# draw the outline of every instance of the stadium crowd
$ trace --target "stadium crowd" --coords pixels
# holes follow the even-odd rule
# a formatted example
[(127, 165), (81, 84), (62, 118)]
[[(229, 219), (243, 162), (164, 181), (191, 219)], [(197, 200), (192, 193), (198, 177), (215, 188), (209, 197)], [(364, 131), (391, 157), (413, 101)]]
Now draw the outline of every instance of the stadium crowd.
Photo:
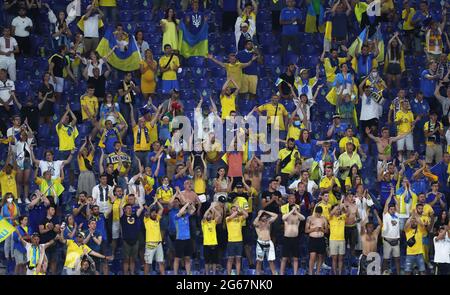
[[(167, 274), (307, 274), (311, 275), (424, 274), (450, 275), (450, 233), (448, 212), (450, 197), (450, 51), (448, 1), (340, 0), (190, 0), (92, 0), (3, 0), (0, 21), (0, 160), (1, 218), (16, 228), (1, 242), (0, 263), (8, 274), (24, 275)], [(268, 116), (267, 127), (279, 135), (266, 150), (252, 148), (250, 141), (266, 139), (260, 131), (238, 123), (239, 119)], [(181, 115), (201, 126), (182, 138), (181, 134), (187, 121), (180, 125)], [(215, 128), (218, 121), (229, 141), (222, 140)], [(273, 161), (263, 160), (274, 149), (278, 153)]]

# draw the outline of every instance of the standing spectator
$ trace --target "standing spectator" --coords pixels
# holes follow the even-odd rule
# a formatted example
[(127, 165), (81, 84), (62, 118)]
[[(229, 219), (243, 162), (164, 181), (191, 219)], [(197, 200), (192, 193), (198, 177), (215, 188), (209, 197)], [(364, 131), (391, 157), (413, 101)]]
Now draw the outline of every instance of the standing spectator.
[(79, 28), (83, 31), (84, 35), (83, 42), (85, 55), (89, 54), (91, 51), (95, 51), (98, 45), (99, 41), (99, 30), (103, 25), (102, 19), (104, 15), (100, 8), (92, 4), (87, 7), (87, 12), (81, 17), (81, 21), (78, 24)]
[(392, 88), (393, 85), (396, 89), (400, 89), (400, 85), (401, 75), (405, 69), (404, 68), (404, 52), (403, 48), (404, 46), (399, 37), (398, 31), (396, 32), (390, 40), (389, 39), (385, 60), (385, 66), (384, 71), (387, 75), (386, 79), (388, 88)]
[(12, 34), (18, 42), (20, 52), (27, 56), (29, 56), (31, 52), (31, 48), (30, 33), (33, 27), (33, 23), (31, 19), (26, 16), (26, 8), (19, 8), (19, 16), (13, 19), (11, 24), (12, 28)]
[(287, 55), (288, 47), (290, 44), (295, 54), (300, 54), (300, 40), (298, 36), (299, 31), (298, 24), (301, 20), (301, 11), (295, 7), (295, 0), (286, 0), (287, 7), (281, 10), (279, 22), (282, 27), (281, 47), (282, 61), (282, 65), (287, 65)]
[(163, 33), (163, 37), (162, 41), (163, 49), (164, 53), (166, 50), (166, 44), (170, 45), (172, 49), (176, 52), (179, 50), (178, 41), (178, 29), (179, 19), (176, 18), (175, 11), (173, 8), (168, 8), (165, 13), (165, 17), (160, 21), (160, 23)]
[[(279, 77), (280, 84), (278, 86), (278, 90), (280, 94), (280, 97), (284, 99), (291, 99), (298, 96), (298, 91), (294, 86), (295, 80), (295, 74), (297, 67), (293, 61), (289, 61), (286, 70), (286, 72), (281, 74)], [(294, 90), (293, 88), (294, 93), (292, 93), (291, 88), (294, 87)]]
[(394, 122), (397, 126), (397, 136), (401, 136), (407, 134), (406, 136), (401, 139), (397, 140), (397, 149), (399, 153), (399, 159), (401, 162), (404, 158), (403, 152), (406, 150), (408, 154), (408, 158), (410, 153), (414, 151), (414, 147), (412, 130), (418, 119), (414, 120), (413, 114), (410, 109), (408, 100), (404, 99), (401, 104), (400, 110), (396, 113)]
[(379, 119), (381, 118), (383, 110), (383, 103), (384, 101), (382, 97), (378, 101), (372, 98), (371, 93), (378, 90), (372, 87), (367, 85), (367, 82), (374, 77), (378, 78), (378, 73), (375, 68), (371, 73), (370, 77), (368, 76), (360, 83), (359, 88), (360, 97), (361, 103), (361, 108), (360, 121), (361, 129), (363, 133), (363, 139), (364, 137), (367, 144), (368, 142), (368, 138), (365, 132), (366, 128), (370, 128), (371, 132), (378, 134), (378, 129)]
[[(256, 63), (251, 63), (248, 67), (244, 68), (243, 71), (242, 81), (240, 87), (240, 93), (243, 97), (243, 98), (247, 97), (249, 99), (256, 99), (256, 93), (258, 81), (258, 67)], [(239, 51), (236, 57), (240, 63), (247, 63), (251, 61), (256, 55), (258, 59), (258, 63), (262, 63), (262, 60), (258, 50), (254, 47), (252, 41), (248, 40), (245, 44), (245, 48), (243, 51)]]
[(246, 41), (249, 40), (253, 42), (257, 41), (256, 40), (255, 35), (256, 25), (250, 18), (246, 21), (242, 21), (242, 17), (238, 17), (235, 24), (235, 31), (236, 47), (237, 51), (239, 51), (244, 50)]
[(444, 9), (442, 13), (443, 15), (443, 19), (441, 23), (435, 22), (437, 21), (432, 21), (429, 29), (427, 30), (425, 38), (425, 52), (427, 56), (428, 60), (438, 61), (443, 51), (443, 32), (445, 27), (446, 19), (446, 9)]
[(263, 111), (268, 118), (267, 121), (269, 133), (272, 128), (279, 130), (279, 138), (284, 139), (286, 135), (286, 128), (288, 125), (287, 123), (288, 113), (284, 105), (278, 101), (281, 99), (276, 95), (272, 95), (271, 102), (260, 106), (256, 110), (260, 115)]
[(152, 99), (152, 97), (155, 93), (156, 89), (156, 75), (158, 63), (154, 59), (152, 51), (150, 49), (146, 49), (144, 54), (144, 58), (141, 62), (140, 66), (141, 78), (141, 91), (143, 95), (145, 100)]
[(228, 234), (227, 253), (227, 274), (230, 275), (232, 274), (232, 268), (235, 261), (236, 271), (236, 275), (239, 275), (241, 271), (241, 261), (243, 246), (243, 238), (242, 227), (248, 216), (247, 211), (239, 208), (239, 206), (233, 205), (230, 210), (230, 215), (226, 217), (226, 225)]
[(176, 89), (178, 92), (179, 86), (177, 76), (177, 72), (180, 67), (180, 62), (178, 58), (174, 53), (172, 48), (170, 44), (164, 44), (164, 54), (159, 60), (159, 67), (162, 74), (161, 78), (162, 80), (162, 86), (161, 84), (163, 94), (168, 94), (172, 89)]
[(39, 105), (39, 110), (40, 110), (39, 114), (40, 124), (45, 123), (49, 125), (51, 124), (52, 117), (54, 113), (55, 94), (54, 87), (50, 81), (51, 75), (47, 71), (43, 76), (41, 85), (38, 91)]
[(54, 86), (55, 96), (56, 102), (60, 102), (62, 94), (64, 90), (64, 69), (71, 78), (76, 83), (78, 83), (70, 68), (66, 55), (67, 51), (67, 45), (61, 45), (57, 53), (50, 57), (49, 62), (49, 72), (52, 78), (50, 83)]
[(414, 208), (412, 215), (407, 221), (404, 229), (406, 236), (407, 243), (406, 252), (406, 263), (404, 271), (406, 275), (411, 275), (414, 266), (417, 266), (420, 274), (425, 275), (426, 271), (424, 258), (423, 241), (423, 234), (422, 230), (419, 230), (419, 226), (425, 226), (420, 217)]
[(433, 238), (434, 247), (435, 251), (434, 256), (434, 263), (437, 265), (436, 272), (437, 275), (450, 275), (450, 258), (448, 254), (450, 251), (450, 239), (448, 233), (448, 228), (445, 226), (440, 226), (438, 230), (437, 236)]
[(331, 13), (332, 29), (333, 27), (332, 34), (332, 38), (335, 43), (340, 45), (343, 44), (345, 45), (348, 39), (348, 35), (349, 19), (348, 19), (352, 11), (351, 7), (347, 0), (337, 0), (331, 9)]
[(55, 49), (64, 44), (65, 45), (70, 46), (70, 38), (72, 37), (72, 33), (68, 26), (75, 18), (74, 14), (66, 17), (65, 11), (59, 11), (57, 17), (47, 3), (42, 4), (47, 7), (48, 11), (48, 17), (49, 21), (54, 27), (51, 32), (52, 38), (53, 43), (52, 44), (54, 49)]
[(26, 249), (20, 241), (20, 237), (27, 241), (30, 241), (30, 236), (32, 233), (31, 229), (28, 225), (28, 216), (24, 215), (20, 215), (18, 219), (18, 223), (17, 230), (13, 235), (14, 245), (14, 252), (13, 250), (15, 262), (16, 264), (14, 273), (17, 275), (25, 275), (26, 271), (26, 263), (27, 265)]
[(402, 29), (405, 34), (405, 50), (408, 52), (406, 53), (410, 53), (414, 52), (414, 48), (415, 28), (413, 23), (412, 20), (416, 12), (415, 8), (410, 6), (410, 0), (404, 0), (403, 2), (402, 19), (403, 20), (402, 25)]
[(332, 209), (330, 213), (330, 221), (329, 219), (330, 227), (330, 254), (332, 258), (332, 267), (334, 275), (343, 275), (343, 267), (344, 257), (346, 250), (346, 244), (344, 232), (345, 232), (346, 210), (344, 204), (336, 204)]
[(3, 35), (0, 39), (0, 69), (5, 69), (9, 75), (9, 77), (12, 81), (16, 81), (16, 61), (14, 55), (20, 53), (18, 43), (15, 38), (11, 36), (11, 29), (6, 26), (3, 30)]
[(4, 69), (0, 69), (0, 112), (3, 114), (0, 119), (0, 130), (2, 134), (6, 134), (7, 128), (9, 124), (9, 120), (14, 112), (14, 107), (13, 96), (15, 92), (15, 85), (13, 81), (7, 78), (7, 71)]
[(152, 203), (158, 206), (158, 208), (151, 206), (150, 210), (145, 212), (144, 223), (146, 233), (145, 237), (146, 247), (144, 257), (145, 257), (144, 274), (148, 274), (152, 264), (154, 257), (159, 266), (159, 270), (161, 275), (165, 275), (164, 264), (164, 260), (163, 243), (162, 245), (163, 238), (161, 230), (160, 220), (161, 220), (164, 208), (158, 201), (155, 197), (155, 202)]
[(177, 275), (179, 267), (180, 259), (183, 259), (186, 272), (187, 276), (191, 274), (191, 258), (193, 251), (190, 229), (190, 223), (193, 222), (190, 217), (194, 214), (195, 210), (195, 206), (188, 201), (178, 212), (175, 216), (176, 231), (175, 250), (176, 254), (173, 266), (174, 274)]
[(135, 34), (135, 37), (136, 43), (140, 52), (141, 57), (144, 58), (145, 58), (145, 52), (150, 48), (148, 42), (144, 40), (144, 34), (142, 30), (137, 30)]
[[(392, 257), (395, 263), (396, 273), (400, 275), (400, 224), (398, 214), (397, 216), (398, 206), (397, 199), (393, 197), (395, 188), (391, 187), (390, 194), (384, 206), (383, 217), (383, 228), (382, 232), (383, 244), (383, 273), (390, 273), (390, 269), (389, 260)], [(394, 198), (394, 203), (390, 201)]]
[(431, 166), (434, 163), (439, 163), (442, 159), (443, 152), (441, 143), (444, 135), (444, 129), (442, 123), (437, 120), (438, 117), (436, 111), (430, 111), (430, 117), (429, 121), (425, 122), (423, 129), (425, 135), (426, 151), (426, 163)]
[[(135, 260), (138, 255), (138, 245), (139, 247), (138, 238), (141, 224), (138, 220), (141, 214), (144, 209), (143, 205), (139, 202), (139, 208), (134, 214), (132, 211), (132, 207), (130, 204), (126, 204), (123, 208), (120, 206), (120, 223), (123, 242), (123, 274), (126, 275), (130, 274), (133, 275), (135, 274)], [(123, 204), (124, 199), (123, 197), (122, 202)]]
[(95, 91), (95, 86), (91, 84), (87, 86), (87, 90), (85, 94), (83, 94), (80, 98), (81, 111), (82, 117), (82, 121), (84, 122), (93, 120), (97, 117), (99, 109), (99, 103), (98, 98), (94, 95)]
[(84, 142), (82, 146), (80, 147), (77, 158), (80, 174), (79, 173), (77, 193), (84, 192), (89, 192), (89, 195), (91, 195), (93, 189), (96, 184), (96, 182), (93, 167), (93, 162), (94, 158), (95, 148), (92, 143), (90, 137), (86, 137)]
[(130, 122), (130, 112), (133, 111), (132, 106), (135, 102), (137, 93), (141, 92), (136, 83), (132, 78), (132, 72), (127, 72), (122, 80), (119, 82), (118, 91), (119, 100), (121, 113), (126, 122)]
[(228, 63), (225, 63), (218, 60), (211, 54), (208, 54), (207, 58), (211, 60), (215, 63), (224, 68), (225, 68), (227, 75), (227, 79), (234, 80), (239, 89), (241, 87), (241, 83), (243, 74), (242, 73), (242, 69), (246, 68), (258, 58), (259, 57), (255, 55), (249, 62), (245, 63), (241, 63), (237, 60), (236, 55), (236, 53), (230, 53), (228, 56)]
[(99, 0), (98, 3), (99, 7), (101, 7), (106, 19), (109, 23), (116, 23), (117, 21), (117, 17), (118, 13), (117, 8), (117, 0)]
[(428, 68), (423, 70), (420, 76), (421, 77), (420, 84), (420, 91), (422, 92), (425, 99), (430, 105), (430, 110), (436, 111), (440, 116), (442, 109), (439, 103), (434, 95), (434, 91), (438, 82), (441, 78), (437, 71), (437, 61), (430, 61), (428, 64)]
[(222, 23), (221, 30), (224, 32), (230, 31), (233, 29), (234, 21), (238, 17), (237, 8), (237, 0), (219, 0), (219, 4), (222, 8)]
[[(46, 216), (40, 222), (39, 226), (40, 240), (43, 244), (47, 243), (55, 239), (58, 233), (63, 233), (60, 226), (59, 218), (55, 216), (56, 209), (53, 205), (49, 207), (48, 206)], [(60, 247), (58, 243), (54, 243), (46, 249), (46, 254), (50, 268), (50, 272), (53, 276), (57, 274), (57, 264), (59, 260), (59, 249)]]

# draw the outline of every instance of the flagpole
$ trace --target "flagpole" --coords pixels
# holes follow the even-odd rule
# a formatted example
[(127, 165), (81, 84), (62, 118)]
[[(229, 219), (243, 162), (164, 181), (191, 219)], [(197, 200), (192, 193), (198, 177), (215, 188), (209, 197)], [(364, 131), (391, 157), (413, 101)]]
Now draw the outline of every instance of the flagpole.
[(141, 61), (143, 60), (140, 50), (137, 44), (137, 42), (134, 36), (132, 34), (133, 41), (137, 49), (139, 56), (139, 57)]

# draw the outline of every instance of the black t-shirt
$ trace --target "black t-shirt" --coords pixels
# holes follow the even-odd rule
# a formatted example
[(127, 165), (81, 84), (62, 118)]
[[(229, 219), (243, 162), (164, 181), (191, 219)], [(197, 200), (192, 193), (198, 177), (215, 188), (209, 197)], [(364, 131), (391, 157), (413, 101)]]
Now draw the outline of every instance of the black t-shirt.
[(117, 185), (118, 181), (119, 171), (116, 169), (115, 169), (112, 174), (107, 173), (106, 176), (107, 174), (107, 184), (110, 186), (114, 186), (114, 184), (115, 186), (114, 181)]
[(124, 214), (120, 219), (120, 221), (122, 232), (122, 236), (123, 240), (132, 245), (138, 240), (138, 238), (140, 230), (140, 224), (139, 217), (137, 217), (136, 213), (132, 213), (130, 217)]
[(39, 89), (38, 92), (40, 92), (43, 97), (48, 93), (47, 98), (52, 98), (54, 94), (54, 86), (51, 84), (48, 85), (42, 84)]
[(102, 75), (97, 78), (91, 77), (90, 76), (87, 82), (88, 85), (92, 85), (96, 88), (95, 89), (94, 95), (98, 98), (104, 98), (105, 96), (105, 90), (106, 80), (104, 76)]
[[(57, 234), (53, 231), (55, 230), (52, 230), (40, 235), (40, 243), (42, 244), (46, 243), (55, 238)], [(59, 225), (58, 218), (54, 216), (55, 217), (50, 218), (50, 219), (46, 216), (39, 225), (43, 225), (46, 230), (48, 224), (52, 223), (55, 227), (58, 223)]]
[(24, 105), (20, 111), (22, 120), (23, 123), (27, 118), (29, 125), (33, 131), (38, 131), (39, 129), (39, 111), (38, 107), (34, 106), (30, 106)]
[(62, 56), (60, 54), (56, 54), (51, 57), (50, 62), (55, 64), (54, 65), (53, 72), (55, 77), (59, 77), (62, 78), (63, 76), (63, 69), (65, 68), (66, 64), (66, 59)]
[[(122, 102), (124, 103), (128, 103), (128, 99), (132, 99), (131, 100), (132, 105), (134, 103), (135, 95), (134, 91), (132, 90), (128, 95), (121, 97)], [(125, 80), (121, 80), (118, 87), (118, 90), (122, 89), (125, 93), (124, 81)], [(131, 86), (131, 82), (126, 82), (127, 87), (125, 88), (129, 89)], [(137, 84), (133, 81), (132, 81), (135, 86)]]
[[(282, 73), (280, 76), (280, 80), (281, 78), (284, 82), (280, 83), (281, 87), (282, 94), (287, 95), (291, 93), (291, 91), (289, 86), (287, 83), (289, 83), (290, 85), (294, 86), (295, 80), (294, 75), (287, 75), (287, 73)], [(294, 91), (297, 95), (297, 93), (294, 87)]]
[[(273, 195), (275, 195), (280, 199), (282, 198), (282, 194), (278, 191), (271, 192), (267, 191), (264, 191), (262, 194), (262, 199), (264, 199), (268, 202), (270, 201)], [(275, 213), (280, 214), (280, 209), (279, 205), (275, 202), (273, 202), (267, 206), (264, 210)]]

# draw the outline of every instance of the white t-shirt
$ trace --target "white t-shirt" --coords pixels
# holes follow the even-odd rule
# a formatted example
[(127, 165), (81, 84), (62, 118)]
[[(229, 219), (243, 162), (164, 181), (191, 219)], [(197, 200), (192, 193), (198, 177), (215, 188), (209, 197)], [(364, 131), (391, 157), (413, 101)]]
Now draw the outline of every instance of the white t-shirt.
[[(2, 105), (8, 101), (11, 97), (11, 92), (14, 91), (15, 91), (15, 86), (14, 82), (8, 79), (5, 82), (1, 81), (0, 82), (0, 105)], [(9, 105), (14, 105), (13, 101), (12, 99), (9, 103)]]
[(11, 142), (12, 152), (15, 153), (15, 145), (17, 141), (17, 137), (16, 139), (15, 135), (20, 132), (21, 129), (19, 128), (10, 127), (7, 131), (7, 137), (13, 137), (13, 141)]
[(84, 21), (84, 37), (98, 38), (99, 36), (99, 28), (98, 24), (99, 20), (99, 15), (93, 15), (88, 18), (88, 19)]
[(26, 31), (25, 28), (28, 27), (32, 27), (33, 25), (32, 21), (31, 19), (27, 17), (23, 17), (17, 16), (12, 21), (11, 25), (15, 27), (14, 35), (20, 37), (28, 37), (30, 34), (30, 32)]
[(367, 97), (364, 93), (361, 97), (361, 111), (360, 120), (364, 120), (365, 121), (373, 119), (378, 119), (382, 114), (383, 109), (382, 106), (370, 98)]
[(47, 162), (49, 161), (40, 160), (39, 162), (39, 166), (42, 176), (45, 171), (50, 170), (52, 171), (52, 179), (55, 179), (60, 177), (60, 169), (63, 163), (63, 161), (59, 160), (60, 161)]
[(398, 218), (393, 218), (389, 213), (385, 213), (384, 215), (383, 213), (383, 224), (382, 237), (385, 238), (392, 239), (396, 239), (400, 238), (400, 224), (398, 216), (396, 217)]
[(433, 238), (435, 250), (434, 258), (434, 262), (437, 263), (450, 263), (450, 240), (448, 236), (448, 234), (447, 233), (445, 239), (438, 241), (437, 242), (437, 237)]
[[(11, 37), (9, 38), (9, 42), (8, 46), (7, 46), (5, 37), (0, 37), (0, 51), (5, 52), (13, 52), (15, 47), (19, 46), (15, 38)], [(13, 58), (14, 60), (14, 55), (9, 56), (1, 55), (0, 58)]]
[(94, 77), (93, 70), (94, 68), (98, 68), (99, 70), (99, 76), (103, 75), (102, 74), (102, 70), (104, 62), (104, 60), (102, 59), (98, 60), (98, 61), (97, 65), (94, 65), (90, 59), (84, 59), (83, 62), (87, 66), (88, 70), (88, 77)]
[[(316, 190), (318, 189), (318, 185), (313, 181), (312, 180), (308, 180), (307, 188), (307, 192), (308, 192), (312, 194), (314, 190)], [(297, 180), (295, 180), (288, 188), (291, 190), (295, 190), (296, 192), (298, 185), (298, 183), (302, 181), (299, 179)]]

